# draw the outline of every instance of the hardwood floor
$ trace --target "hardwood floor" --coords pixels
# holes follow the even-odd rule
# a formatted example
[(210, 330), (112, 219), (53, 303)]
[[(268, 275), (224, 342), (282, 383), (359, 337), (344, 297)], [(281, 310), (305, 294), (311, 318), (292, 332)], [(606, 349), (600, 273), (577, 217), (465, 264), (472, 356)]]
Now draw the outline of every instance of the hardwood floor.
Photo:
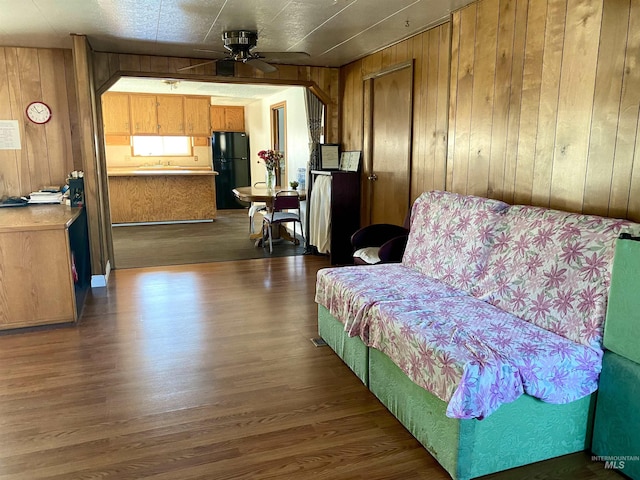
[[(114, 248), (115, 269), (211, 262), (299, 255), (304, 254), (304, 244), (296, 245), (286, 241), (275, 242), (272, 255), (267, 248), (255, 247), (255, 242), (249, 239), (249, 222), (246, 210), (242, 209), (218, 210), (216, 221), (212, 222), (200, 223), (152, 224), (146, 225), (116, 226), (112, 228)], [(262, 216), (258, 214), (254, 217), (255, 231), (260, 232)]]
[[(0, 335), (0, 480), (141, 479), (170, 480), (273, 479), (419, 479), (444, 480), (450, 477), (359, 381), (329, 347), (314, 347), (309, 338), (316, 336), (316, 307), (313, 300), (316, 270), (329, 265), (325, 257), (297, 256), (289, 257), (114, 271), (107, 289), (93, 289), (79, 326)], [(621, 479), (619, 475), (590, 460), (587, 454), (577, 454), (494, 475), (491, 479)]]

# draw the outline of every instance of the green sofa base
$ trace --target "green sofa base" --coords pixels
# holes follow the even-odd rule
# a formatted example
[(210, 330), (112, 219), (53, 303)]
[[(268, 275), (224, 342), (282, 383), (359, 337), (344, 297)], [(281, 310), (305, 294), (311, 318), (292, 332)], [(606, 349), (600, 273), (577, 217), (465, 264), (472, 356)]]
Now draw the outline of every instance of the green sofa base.
[(368, 387), (389, 410), (434, 457), (454, 479), (464, 480), (511, 468), (587, 449), (590, 444), (595, 394), (565, 405), (556, 405), (545, 403), (526, 395), (509, 404), (502, 405), (496, 412), (482, 420), (462, 420), (445, 417), (446, 403), (412, 382), (386, 355), (374, 349), (368, 349), (360, 339), (348, 337), (341, 322), (332, 317), (324, 307), (319, 307), (319, 332), (324, 339), (363, 381), (367, 383), (359, 373), (366, 361), (368, 365)]
[(318, 305), (318, 332), (320, 336), (346, 364), (367, 387), (369, 385), (368, 374), (368, 348), (359, 337), (349, 337), (344, 330), (344, 325), (332, 316), (324, 306)]
[(592, 450), (594, 454), (602, 457), (609, 467), (617, 468), (623, 473), (631, 478), (640, 480), (640, 417), (638, 413), (640, 409), (640, 365), (615, 353), (606, 351), (604, 357), (597, 402)]

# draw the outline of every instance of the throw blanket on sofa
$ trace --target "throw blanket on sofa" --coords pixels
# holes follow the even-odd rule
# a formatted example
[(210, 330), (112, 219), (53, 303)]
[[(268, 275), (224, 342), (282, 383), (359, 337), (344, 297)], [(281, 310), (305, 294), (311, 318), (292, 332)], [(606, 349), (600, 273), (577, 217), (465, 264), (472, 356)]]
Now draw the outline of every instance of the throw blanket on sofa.
[(447, 415), (456, 418), (482, 418), (524, 393), (550, 403), (568, 403), (596, 391), (602, 356), (601, 341), (615, 240), (621, 231), (633, 225), (625, 221), (522, 206), (511, 206), (499, 201), (442, 192), (427, 192), (416, 201), (412, 210), (411, 231), (402, 264), (324, 269), (318, 273), (316, 300), (341, 322), (350, 336), (359, 336), (367, 346), (381, 350), (414, 382), (448, 403)]

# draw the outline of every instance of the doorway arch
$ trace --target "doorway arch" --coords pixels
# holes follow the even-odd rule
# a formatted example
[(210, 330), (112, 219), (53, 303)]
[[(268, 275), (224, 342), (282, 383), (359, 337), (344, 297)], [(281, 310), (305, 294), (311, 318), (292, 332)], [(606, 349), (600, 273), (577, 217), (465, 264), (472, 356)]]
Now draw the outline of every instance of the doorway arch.
[[(93, 151), (84, 150), (88, 142), (83, 142), (83, 155), (86, 162), (95, 161), (95, 168), (88, 173), (96, 177), (85, 179), (95, 184), (96, 188), (86, 190), (86, 201), (99, 206), (89, 217), (89, 221), (95, 228), (90, 228), (89, 237), (92, 259), (92, 274), (108, 276), (113, 257), (113, 241), (111, 235), (104, 143), (104, 134), (101, 120), (102, 116), (100, 97), (121, 77), (125, 76), (244, 84), (266, 84), (300, 86), (306, 87), (323, 102), (326, 109), (325, 139), (336, 144), (339, 140), (338, 116), (339, 98), (339, 69), (327, 67), (295, 66), (280, 65), (278, 72), (265, 78), (265, 74), (243, 64), (237, 64), (234, 77), (216, 76), (215, 64), (194, 68), (185, 73), (177, 70), (186, 66), (202, 63), (202, 59), (195, 59), (95, 52), (88, 49), (88, 61), (91, 68), (86, 79), (92, 88), (91, 108), (93, 112)], [(78, 42), (74, 42), (74, 54), (82, 55), (86, 52), (76, 52)], [(89, 47), (85, 40), (84, 48)]]

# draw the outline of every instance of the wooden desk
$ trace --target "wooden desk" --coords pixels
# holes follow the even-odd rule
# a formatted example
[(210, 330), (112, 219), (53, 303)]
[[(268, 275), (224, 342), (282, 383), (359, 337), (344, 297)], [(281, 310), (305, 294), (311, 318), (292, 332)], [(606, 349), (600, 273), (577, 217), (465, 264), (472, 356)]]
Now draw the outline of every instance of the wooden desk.
[[(269, 190), (265, 187), (261, 185), (259, 186), (236, 187), (233, 191), (234, 196), (240, 200), (246, 202), (265, 202), (268, 213), (272, 210), (274, 198), (277, 193), (283, 190), (281, 186), (276, 186), (273, 190)], [(298, 246), (299, 240), (291, 236), (284, 226), (280, 225), (279, 232), (274, 232), (273, 238), (282, 238), (291, 241)], [(256, 246), (261, 246), (262, 238), (262, 232), (258, 232), (250, 235), (251, 240), (256, 240)], [(306, 200), (306, 190), (297, 190), (300, 200)]]

